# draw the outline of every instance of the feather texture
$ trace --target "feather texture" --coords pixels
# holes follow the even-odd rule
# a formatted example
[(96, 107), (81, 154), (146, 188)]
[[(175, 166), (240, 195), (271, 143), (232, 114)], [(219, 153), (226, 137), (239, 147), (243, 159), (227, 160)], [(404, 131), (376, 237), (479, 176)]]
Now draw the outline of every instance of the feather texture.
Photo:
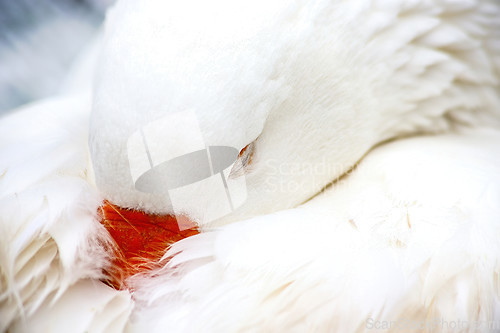
[[(85, 63), (92, 68), (98, 49), (103, 48), (92, 95), (67, 95), (29, 105), (0, 120), (0, 330), (26, 331), (74, 329), (78, 331), (318, 331), (359, 332), (385, 322), (447, 323), (460, 321), (494, 323), (500, 322), (500, 223), (500, 134), (498, 130), (500, 115), (500, 2), (491, 0), (361, 1), (319, 1), (311, 6), (302, 1), (254, 1), (242, 10), (239, 2), (219, 0), (211, 3), (122, 0), (110, 13), (102, 46), (98, 41)], [(163, 198), (137, 192), (131, 181), (126, 141), (135, 128), (163, 115), (166, 110), (182, 110), (193, 106), (208, 143), (243, 148), (251, 142), (251, 166), (244, 169), (249, 197), (243, 209), (202, 229), (202, 233), (175, 243), (164, 255), (161, 269), (132, 276), (125, 282), (134, 292), (112, 290), (100, 281), (113, 260), (114, 243), (96, 213), (104, 199), (125, 208), (140, 209), (148, 213), (169, 212)], [(88, 90), (90, 76), (75, 74), (73, 90)], [(163, 148), (187, 143), (179, 136), (159, 143)], [(327, 169), (317, 173), (306, 168), (321, 164)], [(442, 133), (406, 139), (404, 135)], [(201, 6), (194, 14), (191, 4)]]
[(97, 209), (102, 199), (93, 185), (86, 142), (89, 110), (88, 96), (75, 96), (44, 101), (14, 112), (3, 118), (0, 124), (0, 229), (0, 274), (1, 278), (0, 307), (0, 332), (14, 322), (30, 316), (48, 302), (56, 302), (72, 284), (83, 278), (103, 278), (102, 270), (108, 263), (109, 236), (97, 219)]
[[(136, 331), (152, 326), (157, 332), (169, 329), (176, 331), (275, 331), (352, 332), (365, 331), (377, 321), (427, 323), (442, 332), (444, 322), (498, 323), (500, 302), (499, 275), (500, 200), (500, 131), (485, 132), (417, 138), (394, 142), (378, 148), (365, 158), (351, 174), (312, 200), (297, 208), (238, 222), (176, 243), (165, 257), (173, 257), (163, 270), (149, 277), (136, 277), (134, 296), (138, 305), (132, 321)], [(422, 330), (410, 327), (405, 332)], [(489, 332), (487, 326), (480, 331)]]

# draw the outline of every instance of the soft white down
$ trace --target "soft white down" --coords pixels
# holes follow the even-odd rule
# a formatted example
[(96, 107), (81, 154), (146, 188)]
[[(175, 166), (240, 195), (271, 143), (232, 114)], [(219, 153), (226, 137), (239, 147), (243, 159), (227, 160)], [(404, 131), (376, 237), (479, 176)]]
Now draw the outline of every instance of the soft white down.
[[(500, 329), (500, 44), (500, 3), (495, 0), (369, 1), (199, 1), (121, 0), (108, 14), (105, 31), (81, 66), (96, 66), (94, 81), (75, 68), (71, 92), (24, 107), (0, 119), (0, 331), (25, 332), (144, 332), (205, 332), (276, 331), (363, 332), (387, 322), (435, 323), (434, 331), (448, 331), (443, 322), (485, 323), (478, 330), (488, 332)], [(203, 225), (203, 233), (174, 244), (164, 257), (173, 257), (159, 273), (131, 278), (134, 292), (113, 290), (101, 283), (102, 268), (109, 264), (110, 237), (98, 221), (97, 210), (104, 198), (120, 206), (156, 213), (172, 213), (172, 207), (160, 196), (137, 191), (131, 179), (126, 141), (141, 126), (171, 113), (189, 111), (196, 115), (206, 144), (242, 148), (251, 143), (253, 158), (245, 173), (248, 198), (233, 214), (204, 225), (203, 214), (187, 200), (182, 209)], [(174, 147), (190, 144), (190, 132), (164, 142)], [(421, 332), (418, 326), (405, 331)]]

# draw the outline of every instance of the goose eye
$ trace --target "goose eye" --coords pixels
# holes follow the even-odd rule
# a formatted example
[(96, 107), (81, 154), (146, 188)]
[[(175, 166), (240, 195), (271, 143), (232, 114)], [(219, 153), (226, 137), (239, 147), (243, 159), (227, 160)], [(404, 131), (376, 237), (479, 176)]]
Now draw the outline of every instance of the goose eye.
[(233, 166), (230, 173), (229, 178), (237, 178), (244, 175), (248, 168), (252, 162), (255, 147), (255, 143), (252, 142), (241, 150), (236, 161)]

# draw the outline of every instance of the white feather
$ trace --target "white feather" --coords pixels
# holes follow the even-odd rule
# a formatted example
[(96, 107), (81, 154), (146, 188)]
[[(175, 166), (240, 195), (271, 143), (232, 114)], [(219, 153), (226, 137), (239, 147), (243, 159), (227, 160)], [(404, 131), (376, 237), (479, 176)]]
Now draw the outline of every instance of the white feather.
[(378, 148), (365, 158), (351, 174), (312, 200), (297, 208), (238, 222), (176, 243), (167, 254), (175, 256), (161, 272), (156, 272), (153, 277), (138, 277), (134, 285), (137, 308), (130, 326), (140, 332), (142, 325), (160, 332), (170, 328), (174, 331), (323, 331), (352, 332), (365, 330), (370, 320), (433, 322), (436, 318), (445, 321), (491, 322), (499, 320), (500, 293), (498, 289), (500, 225), (498, 221), (500, 196), (500, 131), (482, 131), (474, 133), (417, 138), (394, 142)]
[(47, 301), (41, 306), (39, 311), (26, 322), (22, 321), (18, 321), (10, 329), (11, 332), (100, 332), (104, 333), (109, 332), (118, 332), (122, 331), (127, 321), (132, 308), (130, 299), (130, 295), (127, 291), (118, 292), (97, 281), (86, 280), (82, 280), (68, 288), (62, 296), (56, 301), (51, 303)]
[[(108, 17), (96, 84), (91, 119), (90, 150), (100, 191), (113, 202), (121, 206), (171, 214), (175, 210), (163, 194), (144, 193), (136, 189), (130, 175), (127, 141), (133, 132), (172, 113), (192, 112), (196, 115), (205, 145), (224, 145), (241, 149), (254, 141), (255, 152), (250, 172), (246, 176), (248, 199), (233, 213), (213, 223), (220, 225), (262, 214), (297, 206), (346, 172), (374, 146), (385, 140), (420, 133), (435, 133), (466, 125), (499, 127), (500, 117), (500, 30), (498, 1), (375, 1), (365, 0), (343, 1), (318, 1), (313, 4), (303, 1), (211, 1), (209, 5), (196, 0), (184, 2), (123, 0), (114, 7)], [(174, 131), (165, 131), (158, 143), (166, 151), (187, 145), (198, 130), (193, 127), (180, 136)], [(203, 217), (193, 213), (200, 207), (194, 190), (182, 202), (183, 210), (204, 225)], [(308, 165), (325, 164), (327, 172), (312, 174), (307, 172)], [(279, 172), (286, 166), (295, 166), (295, 172)], [(196, 202), (197, 207), (190, 207), (190, 202)], [(199, 8), (198, 15), (191, 8)]]
[[(227, 331), (364, 331), (371, 320), (499, 320), (499, 271), (500, 133), (485, 127), (497, 127), (500, 116), (499, 76), (500, 72), (500, 4), (496, 1), (319, 1), (313, 6), (302, 1), (245, 3), (223, 0), (208, 3), (122, 0), (109, 16), (93, 95), (67, 96), (34, 104), (0, 119), (0, 330), (68, 330), (68, 325), (78, 331)], [(242, 147), (255, 140), (255, 155), (246, 177), (250, 197), (242, 209), (208, 227), (203, 233), (175, 244), (164, 258), (173, 257), (160, 272), (132, 277), (134, 311), (126, 326), (132, 303), (127, 292), (112, 291), (99, 281), (108, 262), (109, 235), (97, 221), (96, 211), (103, 197), (123, 206), (154, 212), (170, 212), (161, 199), (133, 189), (124, 143), (135, 128), (170, 111), (183, 110), (193, 106), (209, 143)], [(88, 91), (90, 76), (75, 74), (72, 86)], [(402, 140), (402, 136), (449, 131), (456, 133)], [(92, 51), (86, 62), (91, 67), (96, 53)], [(167, 144), (183, 145), (178, 137)], [(324, 165), (322, 173), (309, 168)], [(321, 189), (344, 175), (320, 194)], [(399, 140), (381, 145), (387, 138)]]
[(0, 124), (0, 175), (0, 265), (1, 269), (0, 318), (0, 332), (11, 325), (12, 321), (20, 322), (40, 309), (43, 303), (56, 302), (70, 285), (83, 278), (102, 278), (102, 268), (107, 265), (108, 234), (96, 219), (97, 211), (101, 198), (88, 175), (92, 173), (86, 146), (89, 106), (89, 97), (85, 95), (50, 100), (26, 107), (3, 118)]

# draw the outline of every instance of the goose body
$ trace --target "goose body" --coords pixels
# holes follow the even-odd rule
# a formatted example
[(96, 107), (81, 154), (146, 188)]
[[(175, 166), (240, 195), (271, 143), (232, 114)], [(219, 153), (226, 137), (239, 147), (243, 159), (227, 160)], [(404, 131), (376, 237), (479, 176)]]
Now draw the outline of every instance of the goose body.
[[(76, 77), (75, 91), (15, 111), (0, 120), (0, 330), (27, 332), (50, 331), (248, 331), (325, 331), (352, 332), (376, 329), (397, 331), (404, 324), (407, 331), (446, 330), (462, 321), (461, 330), (489, 332), (500, 329), (499, 285), (500, 263), (500, 88), (500, 5), (497, 1), (349, 2), (319, 1), (310, 7), (300, 1), (247, 4), (222, 1), (212, 3), (121, 0), (108, 16), (92, 91), (85, 75)], [(245, 178), (246, 200), (230, 213), (211, 221), (202, 207), (211, 207), (215, 196), (186, 192), (190, 200), (166, 201), (163, 193), (152, 193), (138, 189), (131, 166), (142, 151), (129, 143), (133, 134), (171, 115), (182, 118), (192, 113), (198, 124), (158, 141), (163, 149), (172, 151), (195, 144), (198, 130), (205, 145), (243, 150), (237, 160), (244, 168), (233, 168), (226, 182)], [(201, 233), (178, 242), (169, 248), (156, 270), (133, 276), (126, 281), (127, 290), (115, 290), (101, 282), (113, 261), (114, 243), (97, 212), (105, 199), (124, 209), (139, 210), (149, 214), (174, 214), (179, 210), (199, 225)], [(200, 14), (190, 12), (193, 5), (199, 6)]]
[(138, 310), (133, 317), (139, 331), (152, 325), (159, 331), (172, 328), (176, 331), (274, 331), (353, 332), (379, 328), (391, 322), (393, 331), (422, 332), (421, 325), (434, 326), (434, 331), (446, 331), (446, 323), (467, 322), (469, 331), (474, 323), (482, 323), (480, 331), (491, 332), (498, 329), (499, 301), (498, 294), (499, 212), (499, 131), (491, 132), (416, 138), (389, 144), (369, 154), (350, 175), (301, 206), (233, 224), (221, 229), (185, 239), (171, 247), (170, 254), (175, 255), (161, 274), (148, 281), (138, 278), (134, 297), (139, 304), (148, 304), (145, 311)]

